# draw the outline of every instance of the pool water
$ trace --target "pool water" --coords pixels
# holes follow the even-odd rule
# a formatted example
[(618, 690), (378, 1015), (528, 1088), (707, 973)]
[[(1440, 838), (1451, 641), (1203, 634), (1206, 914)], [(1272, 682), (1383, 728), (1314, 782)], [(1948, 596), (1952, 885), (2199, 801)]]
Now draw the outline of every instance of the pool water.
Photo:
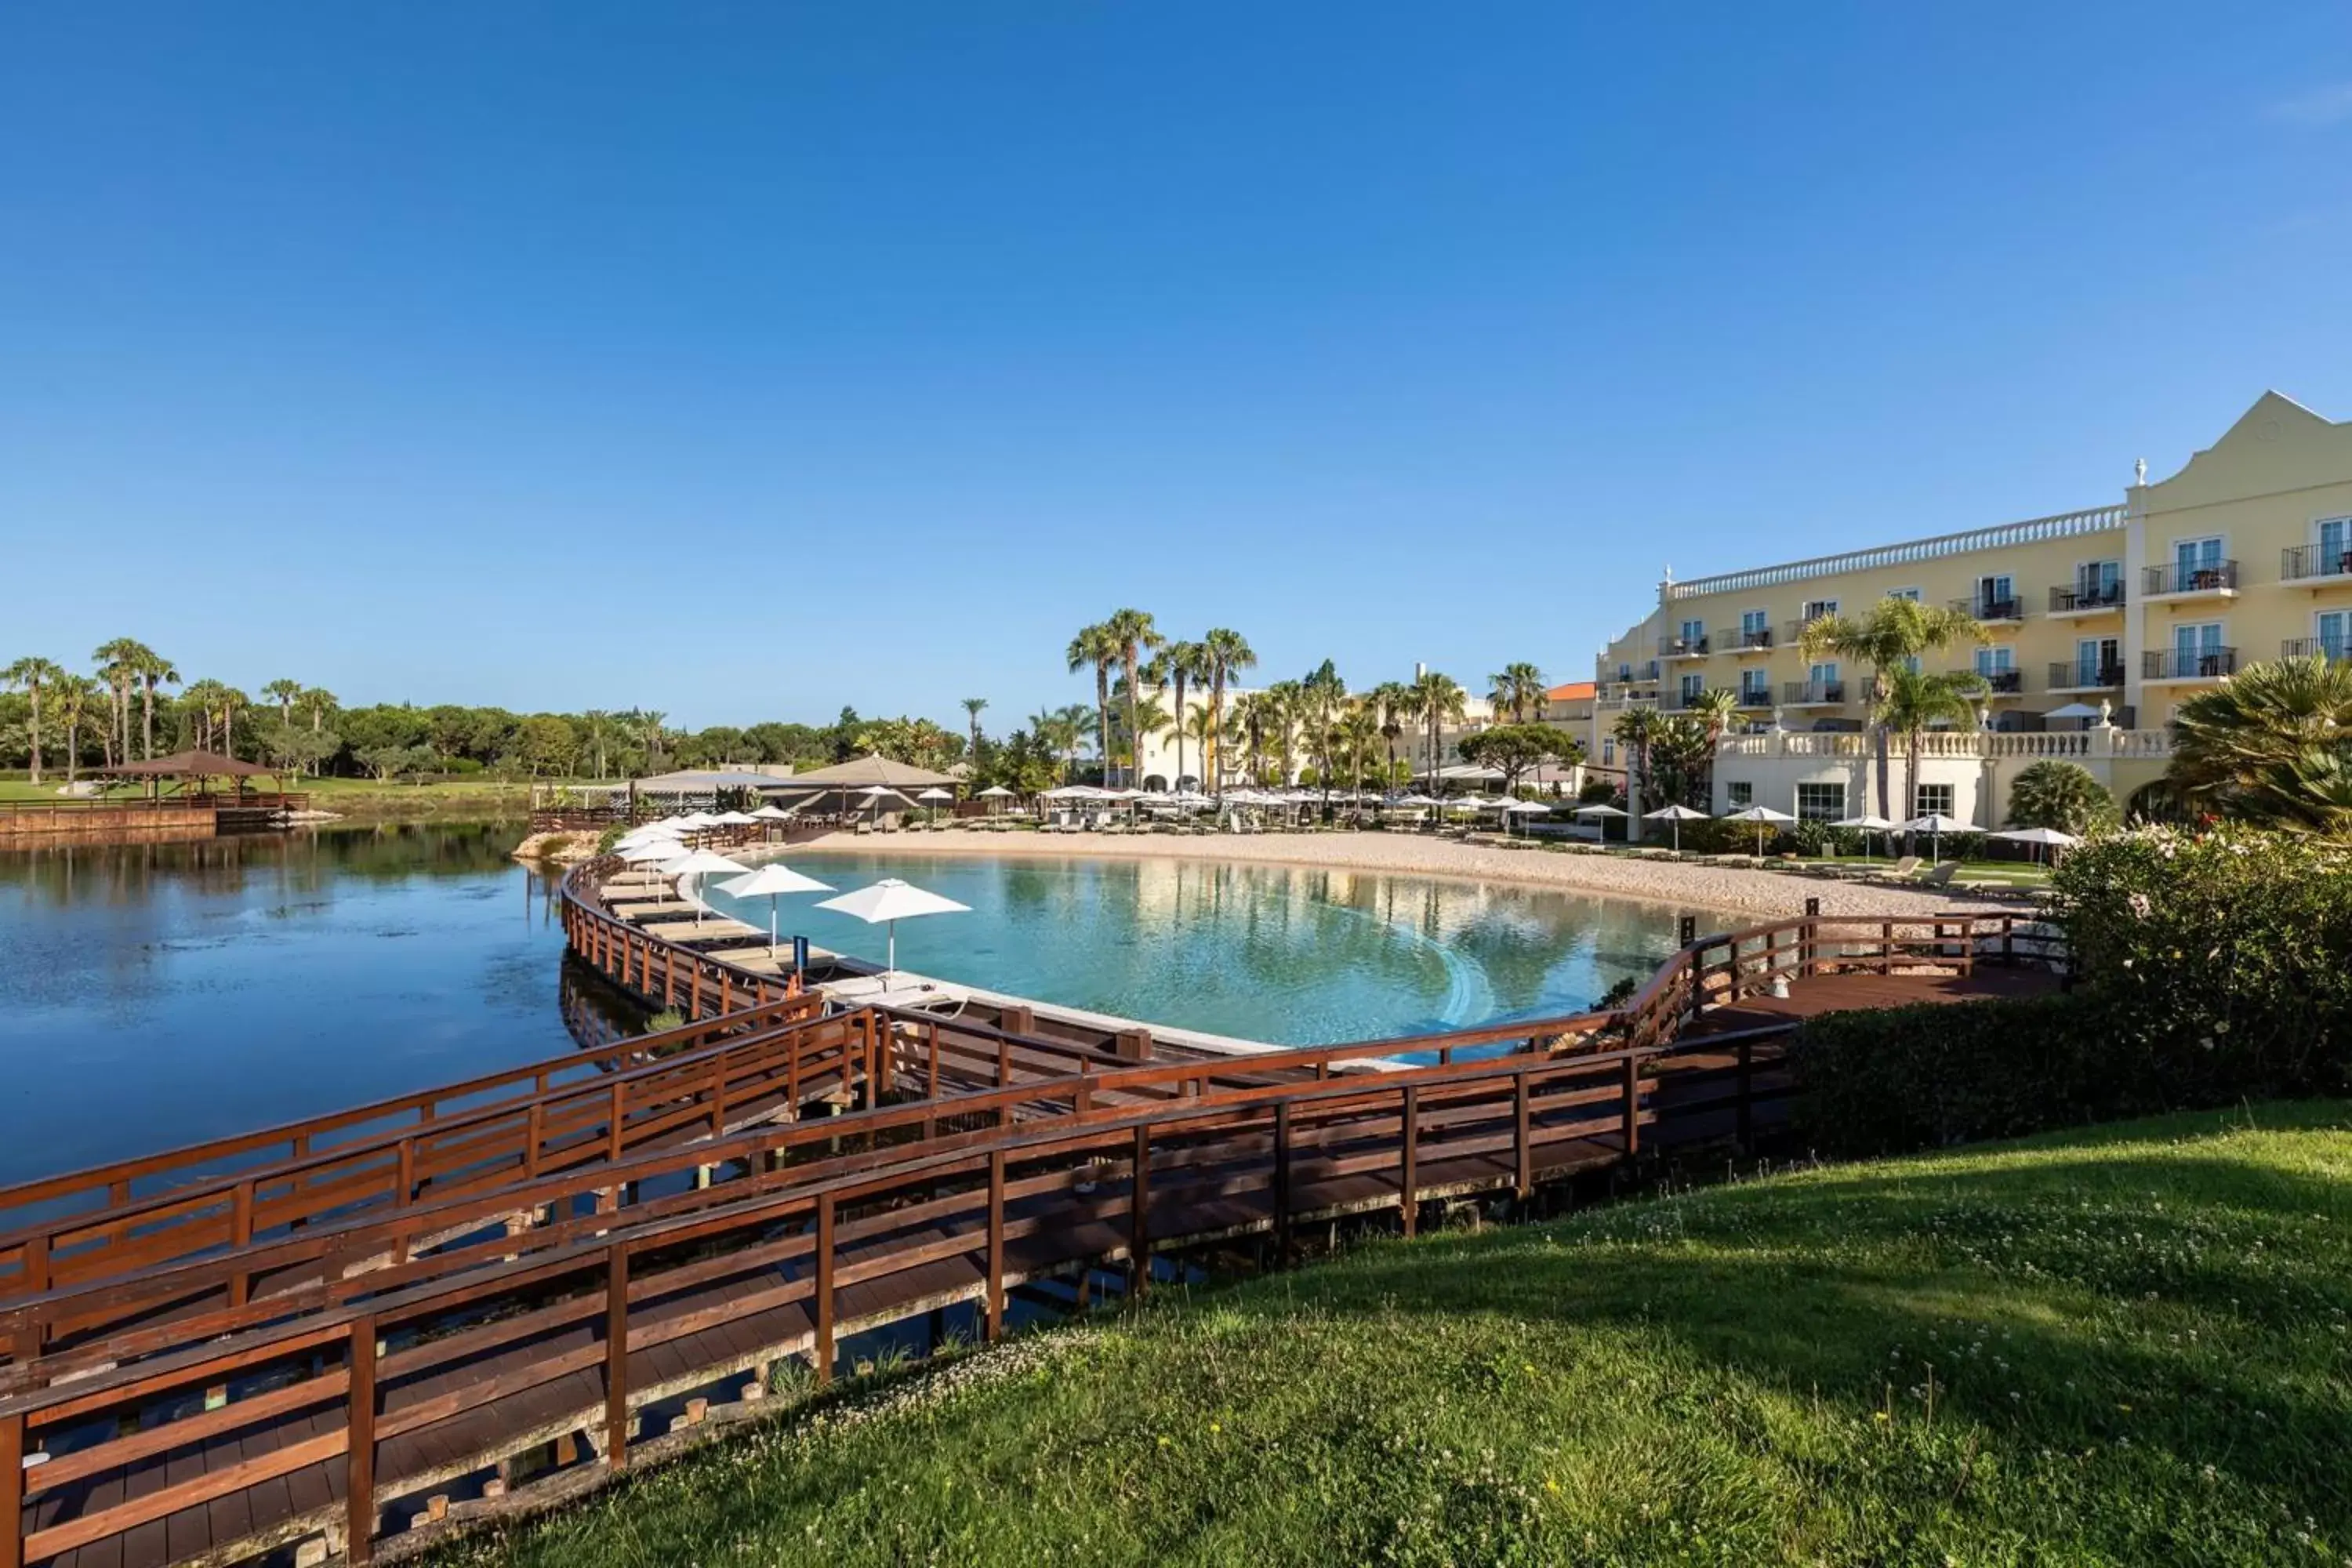
[[(898, 927), (898, 966), (939, 978), (1127, 1017), (1279, 1044), (1323, 1044), (1454, 1028), (1581, 1011), (1623, 976), (1645, 978), (1675, 950), (1676, 908), (1534, 888), (1306, 868), (1162, 860), (971, 858), (799, 852), (788, 863), (845, 892), (892, 875), (972, 907), (971, 912), (906, 921)], [(824, 947), (881, 963), (886, 955), (885, 930), (814, 906), (824, 894), (780, 900), (779, 927)], [(770, 921), (767, 900), (736, 900), (706, 886), (712, 905), (764, 930)]]

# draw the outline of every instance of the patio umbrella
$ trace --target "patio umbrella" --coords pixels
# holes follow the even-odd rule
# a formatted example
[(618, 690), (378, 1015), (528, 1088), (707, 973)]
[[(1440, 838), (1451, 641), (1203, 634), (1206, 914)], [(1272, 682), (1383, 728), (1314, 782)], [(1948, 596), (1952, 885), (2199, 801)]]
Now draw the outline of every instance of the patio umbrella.
[(870, 785), (854, 793), (865, 798), (868, 805), (874, 806), (877, 824), (880, 802), (886, 797), (902, 799), (906, 798), (897, 791), (882, 785)]
[(927, 820), (936, 822), (936, 804), (943, 801), (952, 803), (955, 798), (954, 792), (934, 786), (922, 791), (914, 798), (930, 806)]
[(1865, 858), (1868, 850), (1868, 835), (1872, 833), (1890, 834), (1898, 830), (1900, 825), (1893, 821), (1874, 815), (1865, 813), (1830, 823), (1832, 827), (1860, 830), (1864, 836)]
[(1901, 829), (1908, 833), (1927, 832), (1931, 836), (1931, 866), (1938, 862), (1940, 833), (1971, 831), (1975, 826), (1939, 813), (1930, 813), (1901, 824)]
[(895, 971), (895, 925), (898, 920), (933, 914), (968, 911), (970, 907), (917, 888), (896, 878), (882, 879), (867, 887), (819, 902), (815, 907), (846, 913), (870, 923), (885, 923), (888, 929), (888, 958), (885, 976)]
[(617, 852), (623, 862), (630, 864), (653, 863), (674, 858), (684, 853), (683, 847), (674, 838), (659, 836), (637, 843), (620, 847)]
[(771, 957), (774, 954), (777, 945), (777, 899), (783, 894), (814, 891), (832, 891), (831, 887), (793, 870), (780, 862), (772, 862), (749, 873), (720, 884), (721, 889), (738, 898), (767, 896), (771, 904)]
[(2058, 847), (2071, 847), (2081, 842), (2080, 837), (2045, 826), (2021, 829), (2004, 830), (1988, 835), (1992, 838), (2037, 846), (2041, 852), (2041, 858)]
[(698, 848), (657, 863), (656, 868), (663, 874), (674, 879), (683, 898), (696, 906), (695, 924), (698, 927), (706, 906), (688, 884), (692, 879), (708, 874), (725, 873), (743, 873), (749, 869), (739, 863), (708, 849)]
[(2046, 720), (2095, 720), (2101, 716), (2101, 710), (2078, 702), (2072, 702), (2046, 712), (2042, 717)]
[(1512, 820), (1531, 814), (1549, 815), (1550, 807), (1536, 802), (1514, 799), (1501, 807), (1506, 818), (1507, 832), (1510, 827)]
[(1644, 814), (1644, 820), (1666, 820), (1673, 824), (1673, 847), (1679, 853), (1679, 824), (1685, 820), (1706, 820), (1706, 814), (1678, 803), (1674, 803), (1658, 810)]
[(754, 826), (760, 819), (753, 815), (736, 810), (730, 810), (719, 814), (710, 819), (713, 826)]
[(1760, 805), (1753, 805), (1740, 810), (1725, 814), (1721, 819), (1755, 824), (1758, 831), (1758, 844), (1757, 852), (1759, 857), (1763, 854), (1764, 828), (1767, 825), (1794, 823), (1798, 818)]
[(1016, 792), (1000, 784), (988, 786), (977, 793), (976, 798), (992, 800), (1012, 798), (1015, 796)]
[(782, 808), (772, 804), (766, 804), (749, 814), (754, 818), (765, 821), (792, 820), (796, 815), (796, 810)]

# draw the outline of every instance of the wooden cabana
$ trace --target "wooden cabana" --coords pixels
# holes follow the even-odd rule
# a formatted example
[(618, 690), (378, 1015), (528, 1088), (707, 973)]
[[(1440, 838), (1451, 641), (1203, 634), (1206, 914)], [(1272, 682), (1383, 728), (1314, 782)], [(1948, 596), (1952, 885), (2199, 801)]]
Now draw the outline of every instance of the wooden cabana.
[(271, 769), (219, 753), (193, 749), (144, 762), (125, 763), (90, 770), (103, 777), (148, 783), (150, 797), (161, 796), (165, 781), (176, 781), (181, 786), (176, 794), (187, 797), (212, 798), (205, 784), (213, 780), (232, 781), (232, 794), (241, 801), (251, 794), (245, 781), (261, 775), (276, 776)]

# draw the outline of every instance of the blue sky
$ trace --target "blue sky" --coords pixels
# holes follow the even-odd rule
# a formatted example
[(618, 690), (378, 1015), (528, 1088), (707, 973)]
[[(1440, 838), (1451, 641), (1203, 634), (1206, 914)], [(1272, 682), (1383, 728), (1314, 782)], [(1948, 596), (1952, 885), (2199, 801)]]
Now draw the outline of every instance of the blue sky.
[(2352, 418), (2352, 9), (2278, 7), (2253, 27), (2210, 7), (1041, 3), (249, 5), (13, 6), (0, 22), (0, 653), (75, 658), (121, 634), (247, 689), (288, 674), (345, 698), (664, 709), (688, 724), (903, 710), (956, 719), (958, 697), (988, 695), (992, 723), (1087, 694), (1058, 660), (1076, 626), (1131, 603), (1179, 632), (1232, 625), (1284, 676), (1331, 656), (1357, 686), (1433, 664), (1470, 681), (1516, 658), (1580, 679), (1598, 643), (1643, 611), (1664, 564), (1684, 575), (2117, 500), (2137, 456), (2168, 474), (2268, 386)]

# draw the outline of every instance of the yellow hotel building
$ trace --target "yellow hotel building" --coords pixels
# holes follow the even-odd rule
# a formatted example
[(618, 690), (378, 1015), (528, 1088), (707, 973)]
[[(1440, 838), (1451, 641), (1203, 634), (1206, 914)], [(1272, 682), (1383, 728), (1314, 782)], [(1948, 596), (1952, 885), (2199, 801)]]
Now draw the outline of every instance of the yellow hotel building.
[[(2130, 485), (2118, 503), (1957, 533), (1660, 584), (1655, 611), (1601, 652), (1591, 745), (1596, 762), (1615, 762), (1612, 726), (1629, 705), (1679, 710), (1709, 688), (1737, 691), (1750, 723), (1722, 740), (1714, 775), (1717, 813), (1751, 802), (1823, 821), (1883, 807), (1864, 784), (1867, 757), (1861, 738), (1871, 672), (1804, 659), (1795, 645), (1801, 626), (1823, 614), (1862, 612), (1880, 597), (1899, 595), (1963, 607), (1989, 628), (1990, 644), (1930, 656), (1980, 673), (1989, 684), (1981, 733), (1932, 735), (1921, 766), (1919, 800), (1890, 803), (1897, 818), (1932, 808), (1990, 827), (2005, 820), (2005, 783), (2021, 766), (2047, 755), (2090, 765), (2122, 805), (2162, 775), (2168, 747), (2164, 727), (2179, 701), (2251, 662), (2294, 653), (2352, 654), (2352, 422), (2334, 423), (2273, 391), (2169, 479)], [(1890, 787), (1902, 790), (1899, 755)]]

